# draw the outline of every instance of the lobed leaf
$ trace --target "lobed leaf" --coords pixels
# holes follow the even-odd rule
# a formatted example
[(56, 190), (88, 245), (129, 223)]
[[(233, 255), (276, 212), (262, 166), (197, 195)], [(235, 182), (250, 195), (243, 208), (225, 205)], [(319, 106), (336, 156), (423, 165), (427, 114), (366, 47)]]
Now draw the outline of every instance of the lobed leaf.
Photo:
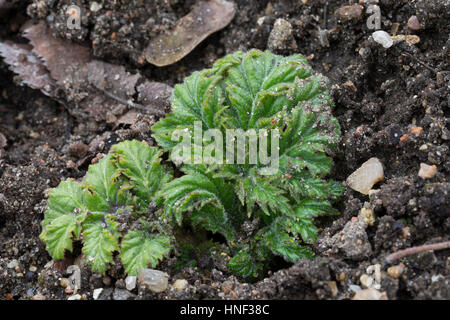
[(169, 254), (171, 250), (170, 242), (170, 238), (166, 236), (156, 235), (147, 235), (144, 231), (134, 230), (127, 233), (127, 234), (122, 241), (120, 258), (125, 268), (126, 273), (130, 275), (138, 275), (139, 270), (142, 268), (146, 268), (149, 266), (153, 269), (158, 263), (161, 260)]

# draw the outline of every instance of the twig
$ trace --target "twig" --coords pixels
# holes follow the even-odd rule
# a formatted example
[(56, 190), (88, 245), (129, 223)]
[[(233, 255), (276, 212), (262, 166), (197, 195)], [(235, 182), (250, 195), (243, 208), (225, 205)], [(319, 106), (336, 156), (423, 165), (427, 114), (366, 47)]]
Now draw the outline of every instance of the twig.
[(136, 109), (141, 110), (149, 114), (159, 116), (165, 116), (165, 112), (155, 109), (151, 109), (147, 107), (137, 103), (135, 103), (131, 100), (125, 100), (117, 96), (112, 93), (100, 88), (96, 87), (98, 90), (102, 91), (105, 95), (114, 100), (115, 100), (120, 103)]
[(398, 251), (387, 256), (385, 260), (389, 264), (396, 260), (400, 259), (406, 256), (419, 253), (426, 251), (437, 250), (447, 249), (450, 248), (450, 241), (445, 241), (447, 242), (444, 242), (433, 244), (418, 246)]

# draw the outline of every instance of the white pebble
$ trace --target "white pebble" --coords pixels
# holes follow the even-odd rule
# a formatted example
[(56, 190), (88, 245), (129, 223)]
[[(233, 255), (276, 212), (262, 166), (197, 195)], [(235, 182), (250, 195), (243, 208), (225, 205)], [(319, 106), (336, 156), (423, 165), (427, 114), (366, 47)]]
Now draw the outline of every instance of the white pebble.
[(93, 292), (93, 299), (96, 300), (97, 300), (101, 293), (102, 293), (103, 289), (104, 288), (97, 288), (99, 289), (95, 289)]
[(374, 40), (376, 42), (380, 44), (385, 48), (389, 48), (393, 45), (393, 41), (388, 33), (384, 31), (380, 30), (379, 31), (375, 31), (372, 35), (372, 37)]
[(125, 280), (126, 288), (126, 289), (130, 291), (134, 289), (136, 287), (137, 277), (135, 276), (127, 276)]
[(378, 158), (372, 158), (367, 161), (347, 178), (346, 183), (350, 188), (363, 194), (368, 195), (369, 192), (376, 183), (384, 179), (384, 172), (383, 167), (381, 163)]

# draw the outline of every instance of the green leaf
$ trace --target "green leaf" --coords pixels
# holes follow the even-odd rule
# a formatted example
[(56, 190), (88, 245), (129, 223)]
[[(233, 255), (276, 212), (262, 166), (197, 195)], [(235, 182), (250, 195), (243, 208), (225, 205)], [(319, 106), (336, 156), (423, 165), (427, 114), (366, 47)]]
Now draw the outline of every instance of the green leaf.
[[(119, 244), (123, 235), (118, 231), (119, 224), (125, 230), (134, 225), (138, 218), (151, 210), (153, 212), (157, 208), (150, 208), (154, 201), (158, 205), (156, 194), (171, 177), (166, 168), (160, 164), (161, 151), (156, 148), (151, 148), (145, 142), (131, 141), (116, 144), (110, 153), (96, 164), (90, 166), (84, 180), (79, 183), (69, 180), (61, 182), (57, 188), (51, 190), (42, 230), (40, 237), (46, 244), (47, 249), (54, 259), (63, 259), (66, 250), (73, 251), (73, 240), (83, 240), (83, 251), (93, 271), (104, 273), (114, 261), (113, 254), (121, 250)], [(134, 271), (140, 265), (150, 263), (154, 264), (166, 251), (171, 250), (166, 236), (154, 235), (149, 238), (142, 238), (140, 244), (136, 240), (141, 231), (127, 233), (123, 241), (124, 255), (128, 269)], [(164, 230), (169, 228), (162, 226), (163, 222), (157, 221), (158, 226), (157, 230)], [(144, 250), (133, 257), (134, 252), (140, 249)]]
[(72, 244), (73, 238), (79, 238), (81, 230), (81, 224), (84, 218), (87, 209), (86, 200), (86, 195), (78, 183), (71, 180), (67, 180), (61, 182), (57, 188), (51, 189), (49, 193), (48, 208), (45, 213), (45, 218), (42, 223), (43, 229), (39, 237), (46, 243), (46, 249), (54, 259), (64, 259), (65, 250), (72, 251), (73, 249)]
[[(252, 50), (248, 52), (236, 52), (218, 60), (211, 69), (196, 72), (175, 88), (172, 99), (172, 112), (152, 127), (156, 141), (169, 152), (173, 151), (178, 142), (170, 140), (176, 130), (184, 130), (192, 143), (195, 121), (201, 121), (203, 135), (210, 129), (218, 129), (223, 135), (223, 145), (226, 146), (226, 129), (233, 129), (240, 133), (234, 138), (249, 142), (248, 129), (266, 129), (262, 136), (272, 137), (272, 133), (279, 133), (279, 149), (275, 141), (267, 139), (267, 151), (279, 153), (279, 164), (271, 172), (263, 160), (250, 161), (248, 143), (245, 150), (246, 159), (243, 164), (217, 163), (204, 163), (200, 165), (182, 164), (181, 169), (187, 174), (176, 179), (166, 186), (161, 193), (165, 200), (165, 214), (180, 224), (186, 219), (209, 230), (222, 233), (227, 239), (234, 238), (242, 240), (247, 246), (232, 259), (229, 266), (237, 273), (248, 277), (260, 273), (264, 266), (264, 254), (282, 255), (288, 261), (293, 262), (302, 257), (313, 257), (312, 251), (303, 245), (317, 239), (318, 230), (313, 219), (319, 215), (337, 213), (328, 201), (336, 199), (344, 191), (341, 184), (323, 179), (332, 169), (332, 160), (328, 155), (338, 144), (340, 137), (339, 122), (330, 114), (333, 104), (328, 91), (328, 82), (326, 78), (313, 72), (305, 58), (300, 55), (281, 57), (266, 51)], [(224, 150), (224, 154), (243, 148), (236, 143), (231, 150)], [(259, 230), (246, 230), (243, 225), (255, 225)]]
[(97, 164), (89, 166), (89, 169), (82, 184), (90, 193), (90, 195), (87, 199), (89, 209), (93, 211), (108, 211), (113, 206), (125, 203), (126, 198), (123, 192), (120, 192), (120, 187), (119, 174), (114, 163), (111, 155), (109, 155), (100, 160)]
[(113, 252), (119, 251), (118, 240), (120, 235), (117, 231), (118, 223), (112, 220), (112, 216), (103, 214), (92, 214), (86, 218), (83, 224), (83, 235), (84, 241), (83, 252), (86, 256), (87, 262), (92, 268), (93, 271), (103, 273), (108, 269), (108, 264), (113, 263)]
[(72, 243), (74, 238), (77, 239), (80, 237), (81, 229), (81, 224), (86, 214), (75, 214), (69, 213), (67, 214), (61, 215), (53, 219), (45, 225), (41, 234), (40, 237), (46, 244), (46, 249), (55, 260), (63, 259), (65, 254), (65, 250), (72, 252), (73, 248)]
[(167, 216), (174, 216), (177, 223), (181, 224), (183, 217), (183, 213), (187, 213), (192, 212), (191, 218), (194, 223), (201, 225), (212, 232), (216, 232), (220, 231), (230, 241), (234, 240), (234, 235), (231, 215), (232, 207), (234, 203), (232, 189), (217, 178), (213, 178), (211, 173), (206, 173), (202, 170), (196, 170), (186, 167), (187, 174), (167, 184), (161, 192), (161, 196), (165, 198), (164, 208)]
[(154, 198), (164, 184), (171, 179), (171, 177), (164, 165), (160, 165), (162, 152), (156, 148), (148, 146), (145, 142), (141, 142), (136, 140), (120, 142), (112, 148), (112, 152), (117, 161), (116, 165), (119, 169), (121, 174), (125, 175), (130, 181), (134, 192), (137, 196), (139, 202), (143, 208), (146, 208)]
[(256, 278), (260, 275), (263, 270), (263, 263), (254, 259), (249, 248), (244, 248), (231, 258), (228, 265), (229, 268), (232, 272), (241, 276), (244, 278)]
[(72, 180), (67, 180), (61, 182), (58, 187), (50, 190), (49, 195), (48, 206), (49, 208), (46, 213), (46, 218), (42, 224), (44, 226), (60, 216), (68, 213), (72, 213), (76, 209), (83, 210), (87, 209), (86, 199), (86, 195), (78, 183)]
[(134, 230), (127, 233), (123, 240), (121, 245), (122, 251), (120, 255), (123, 264), (125, 268), (126, 273), (130, 275), (138, 275), (139, 270), (142, 268), (146, 268), (149, 266), (153, 269), (164, 257), (168, 256), (171, 250), (170, 237), (158, 235), (149, 235), (143, 231)]

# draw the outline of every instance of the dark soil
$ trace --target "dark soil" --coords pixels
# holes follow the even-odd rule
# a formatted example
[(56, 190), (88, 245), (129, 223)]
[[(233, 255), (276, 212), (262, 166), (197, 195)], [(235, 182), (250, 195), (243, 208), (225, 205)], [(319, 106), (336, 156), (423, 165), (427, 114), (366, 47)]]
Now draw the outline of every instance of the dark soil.
[[(147, 1), (96, 1), (104, 8), (94, 13), (90, 12), (90, 1), (71, 1), (36, 0), (32, 1), (12, 1), (11, 7), (0, 23), (0, 38), (26, 42), (20, 35), (19, 28), (29, 18), (46, 20), (55, 35), (78, 42), (89, 41), (98, 59), (125, 66), (129, 71), (138, 71), (150, 80), (173, 85), (194, 71), (208, 67), (218, 58), (237, 50), (267, 49), (269, 40), (272, 50), (280, 54), (303, 53), (315, 69), (329, 77), (337, 116), (344, 132), (339, 151), (334, 157), (335, 169), (330, 178), (343, 181), (364, 162), (375, 156), (384, 164), (385, 179), (373, 188), (379, 191), (365, 196), (348, 188), (338, 205), (341, 215), (336, 219), (324, 219), (319, 222), (323, 230), (315, 248), (318, 257), (312, 261), (302, 260), (292, 266), (279, 262), (264, 280), (253, 284), (244, 283), (230, 275), (226, 267), (226, 249), (219, 244), (198, 259), (197, 267), (176, 268), (175, 258), (157, 267), (171, 275), (170, 284), (177, 279), (186, 279), (190, 285), (180, 291), (170, 285), (166, 292), (153, 295), (137, 288), (126, 298), (189, 299), (349, 299), (362, 287), (361, 276), (371, 278), (376, 284), (375, 288), (391, 299), (450, 299), (450, 249), (408, 256), (390, 265), (384, 262), (388, 254), (408, 247), (450, 240), (450, 165), (449, 148), (450, 132), (449, 5), (447, 0), (394, 0), (366, 1), (364, 10), (351, 18), (338, 20), (335, 11), (349, 1), (302, 0), (236, 0), (238, 7), (235, 18), (229, 26), (209, 37), (180, 62), (161, 69), (141, 62), (138, 56), (151, 38), (171, 28), (177, 19), (188, 13), (194, 4), (195, 0)], [(69, 296), (59, 282), (69, 264), (79, 264), (82, 276), (81, 299), (92, 299), (93, 289), (104, 288), (99, 299), (110, 299), (123, 289), (123, 270), (118, 266), (105, 276), (93, 275), (76, 252), (65, 261), (53, 264), (39, 237), (46, 201), (45, 191), (68, 177), (81, 178), (92, 160), (116, 142), (133, 138), (152, 142), (149, 129), (155, 118), (141, 114), (133, 126), (90, 120), (72, 113), (60, 103), (18, 83), (6, 64), (0, 61), (0, 299), (65, 299)], [(416, 35), (421, 38), (417, 45), (398, 40), (387, 50), (370, 38), (373, 30), (368, 30), (366, 8), (370, 2), (378, 2), (381, 9), (381, 28), (391, 34)], [(61, 13), (72, 3), (79, 5), (86, 14), (80, 30), (74, 33), (65, 26)], [(277, 18), (283, 18), (291, 24), (293, 32), (276, 47), (268, 37)], [(426, 180), (418, 176), (421, 162), (437, 166), (437, 175)], [(357, 217), (364, 205), (374, 210), (375, 222), (368, 225)], [(419, 19), (421, 29), (413, 31), (407, 27), (408, 19), (414, 15)], [(417, 134), (411, 133), (411, 127), (420, 127), (424, 130)], [(404, 271), (395, 275), (391, 266)], [(2, 147), (2, 134), (6, 139), (6, 145)]]

